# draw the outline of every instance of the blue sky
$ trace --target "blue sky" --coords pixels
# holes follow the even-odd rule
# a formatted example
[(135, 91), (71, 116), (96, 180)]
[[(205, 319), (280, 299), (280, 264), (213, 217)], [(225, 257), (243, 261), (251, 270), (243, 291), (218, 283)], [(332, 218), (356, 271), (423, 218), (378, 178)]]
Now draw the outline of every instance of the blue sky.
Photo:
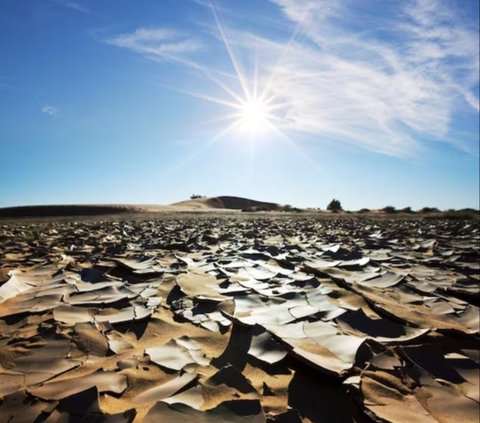
[(478, 0), (415, 0), (410, 1), (298, 0), (146, 0), (1, 0), (0, 13), (0, 205), (113, 203), (166, 204), (188, 198), (193, 193), (208, 195), (234, 195), (304, 207), (325, 207), (333, 197), (339, 198), (346, 209), (393, 207), (479, 208), (479, 101)]

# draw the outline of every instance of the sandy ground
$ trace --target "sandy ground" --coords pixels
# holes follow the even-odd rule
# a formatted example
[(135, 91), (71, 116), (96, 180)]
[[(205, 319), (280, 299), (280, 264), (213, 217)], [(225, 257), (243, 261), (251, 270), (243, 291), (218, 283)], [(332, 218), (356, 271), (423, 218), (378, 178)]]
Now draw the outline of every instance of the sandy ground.
[(195, 213), (207, 213), (211, 212), (220, 213), (229, 213), (256, 208), (272, 211), (281, 208), (279, 204), (253, 200), (239, 197), (229, 196), (207, 197), (187, 200), (167, 205), (131, 204), (106, 204), (102, 205), (96, 204), (72, 205), (38, 205), (7, 207), (0, 208), (0, 219), (10, 218), (15, 219), (22, 218), (57, 217), (61, 218), (68, 217), (79, 217), (127, 215), (132, 215), (157, 214), (161, 215), (171, 213), (186, 213), (190, 212)]
[(367, 422), (371, 421), (448, 422), (479, 421), (479, 222), (467, 220), (268, 214), (263, 215), (219, 214), (138, 213), (130, 209), (118, 216), (0, 221), (0, 398), (0, 421), (47, 422), (65, 421), (148, 422), (170, 421), (221, 422)]

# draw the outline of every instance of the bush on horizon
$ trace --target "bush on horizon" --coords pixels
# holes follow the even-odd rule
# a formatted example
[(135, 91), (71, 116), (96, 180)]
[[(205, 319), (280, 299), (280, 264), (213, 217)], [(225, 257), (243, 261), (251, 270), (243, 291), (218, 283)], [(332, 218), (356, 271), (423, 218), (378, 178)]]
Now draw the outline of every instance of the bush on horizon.
[(387, 206), (382, 209), (382, 211), (383, 211), (388, 214), (392, 214), (397, 212), (398, 211), (394, 208), (396, 207), (391, 206)]
[(440, 217), (450, 219), (458, 219), (460, 220), (465, 219), (474, 220), (478, 222), (480, 221), (480, 211), (475, 209), (469, 208), (465, 208), (457, 210), (453, 209), (449, 209), (439, 214), (434, 214), (429, 216), (425, 216), (425, 218), (436, 218)]
[(328, 205), (326, 209), (335, 213), (342, 211), (343, 211), (343, 209), (339, 200), (335, 199), (333, 199)]
[(424, 207), (419, 211), (422, 213), (438, 213), (441, 211), (437, 208), (431, 207)]

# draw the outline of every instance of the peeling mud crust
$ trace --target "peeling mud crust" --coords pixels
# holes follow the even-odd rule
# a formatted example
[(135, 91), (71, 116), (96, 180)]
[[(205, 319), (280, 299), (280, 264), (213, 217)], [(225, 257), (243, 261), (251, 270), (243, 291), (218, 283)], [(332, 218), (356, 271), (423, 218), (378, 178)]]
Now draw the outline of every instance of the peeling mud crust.
[(344, 218), (305, 216), (168, 216), (159, 219), (137, 218), (0, 223), (0, 421), (48, 422), (65, 421), (148, 422), (185, 420), (203, 422), (372, 422), (458, 422), (479, 420), (479, 318), (479, 222), (458, 220)]

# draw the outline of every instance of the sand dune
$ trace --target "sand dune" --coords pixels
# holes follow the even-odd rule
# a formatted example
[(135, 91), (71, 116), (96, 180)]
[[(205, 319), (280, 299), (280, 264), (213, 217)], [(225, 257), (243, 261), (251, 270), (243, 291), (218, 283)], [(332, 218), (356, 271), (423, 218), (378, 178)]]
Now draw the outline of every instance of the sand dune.
[(220, 197), (215, 197), (192, 199), (172, 204), (172, 206), (187, 207), (203, 209), (219, 209), (242, 210), (256, 208), (266, 210), (278, 210), (281, 206), (275, 203), (259, 201), (239, 197), (231, 196), (218, 196)]
[(0, 208), (0, 217), (10, 218), (23, 217), (40, 217), (87, 216), (152, 213), (197, 212), (239, 210), (255, 209), (262, 210), (278, 210), (280, 206), (278, 204), (252, 200), (233, 196), (222, 196), (218, 197), (202, 198), (183, 201), (168, 205), (130, 205), (126, 204), (100, 205), (40, 205), (9, 207)]
[(281, 212), (318, 214), (348, 217), (349, 214), (354, 215), (384, 218), (405, 219), (439, 218), (470, 219), (478, 219), (479, 211), (472, 209), (453, 210), (442, 212), (437, 211), (429, 212), (421, 210), (417, 212), (397, 210), (393, 212), (387, 212), (383, 209), (375, 209), (357, 212), (345, 212), (333, 213), (316, 209), (301, 209), (283, 206), (276, 203), (255, 200), (233, 196), (219, 196), (217, 197), (205, 197), (186, 200), (167, 205), (144, 204), (62, 205), (41, 205), (21, 206), (0, 208), (0, 218), (12, 219), (19, 218), (59, 218), (78, 217), (115, 216), (125, 218), (142, 218), (149, 214), (153, 217), (177, 213), (219, 213), (217, 214), (244, 212)]

